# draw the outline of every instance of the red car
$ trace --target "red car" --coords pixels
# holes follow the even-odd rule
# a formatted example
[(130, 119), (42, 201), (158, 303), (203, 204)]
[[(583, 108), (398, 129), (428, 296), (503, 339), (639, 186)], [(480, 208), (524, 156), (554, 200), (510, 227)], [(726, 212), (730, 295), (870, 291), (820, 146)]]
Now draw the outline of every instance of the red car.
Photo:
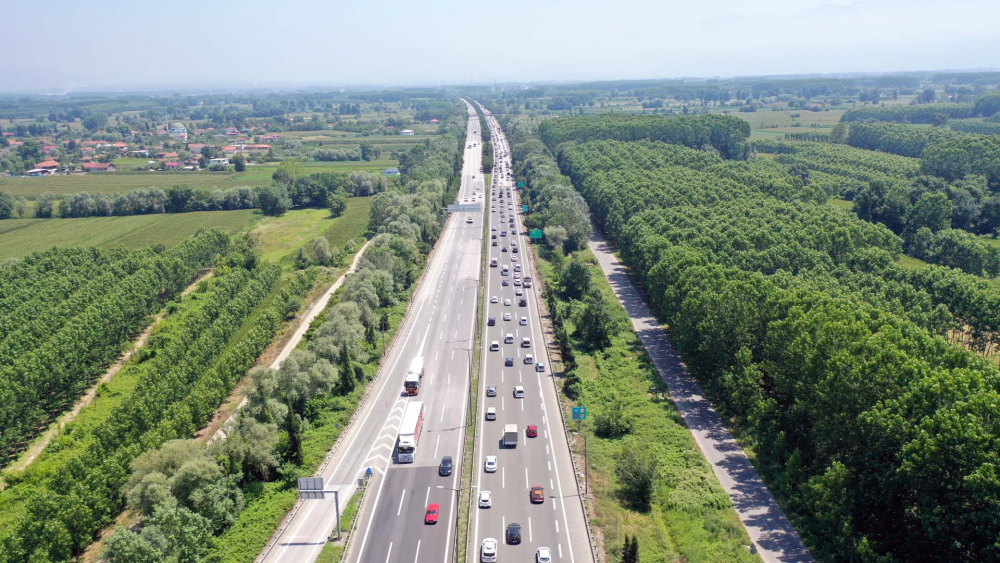
[(530, 490), (530, 503), (544, 503), (544, 488), (541, 486), (533, 486)]
[(439, 503), (433, 503), (428, 505), (427, 510), (425, 516), (425, 524), (435, 524), (438, 522), (439, 510)]
[(537, 426), (535, 425), (528, 425), (526, 431), (526, 436), (532, 438), (537, 437)]

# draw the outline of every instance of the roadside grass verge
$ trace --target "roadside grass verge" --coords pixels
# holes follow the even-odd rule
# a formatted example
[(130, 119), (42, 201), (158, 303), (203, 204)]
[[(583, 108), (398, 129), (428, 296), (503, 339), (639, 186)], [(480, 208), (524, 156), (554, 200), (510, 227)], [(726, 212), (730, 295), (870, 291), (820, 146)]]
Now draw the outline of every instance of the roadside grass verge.
[[(638, 537), (641, 561), (730, 562), (752, 562), (761, 560), (749, 551), (750, 541), (731, 504), (684, 424), (631, 325), (627, 315), (588, 249), (579, 253), (590, 264), (592, 285), (601, 292), (614, 320), (610, 346), (602, 350), (591, 350), (573, 333), (583, 307), (581, 302), (564, 298), (557, 293), (557, 302), (576, 362), (573, 372), (579, 379), (577, 401), (564, 400), (564, 409), (578, 404), (589, 408), (589, 418), (580, 427), (581, 434), (587, 438), (588, 465), (592, 525), (602, 538), (607, 561), (619, 561), (626, 536)], [(648, 509), (636, 508), (622, 494), (617, 475), (619, 459), (625, 444), (630, 444), (656, 459), (658, 471), (653, 490), (653, 501)], [(549, 252), (536, 250), (536, 265), (546, 291), (559, 291), (556, 261)], [(620, 418), (629, 427), (623, 436), (610, 436), (597, 433), (595, 422), (603, 416)]]

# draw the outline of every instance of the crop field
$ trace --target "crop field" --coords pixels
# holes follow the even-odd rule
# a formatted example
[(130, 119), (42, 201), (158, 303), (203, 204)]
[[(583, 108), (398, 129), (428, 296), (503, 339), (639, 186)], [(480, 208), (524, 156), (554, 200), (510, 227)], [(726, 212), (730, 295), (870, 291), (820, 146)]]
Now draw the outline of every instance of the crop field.
[(787, 133), (811, 131), (817, 128), (825, 129), (834, 127), (839, 121), (843, 113), (851, 107), (846, 105), (826, 111), (815, 112), (804, 110), (777, 111), (772, 108), (762, 108), (755, 112), (739, 112), (737, 108), (715, 108), (710, 113), (725, 113), (742, 119), (750, 124), (754, 133), (763, 132), (774, 132)]
[(80, 174), (31, 178), (0, 178), (0, 190), (7, 191), (16, 196), (35, 197), (46, 192), (51, 192), (57, 195), (71, 194), (83, 191), (90, 193), (117, 193), (130, 191), (139, 188), (159, 187), (163, 190), (175, 185), (186, 184), (196, 189), (209, 190), (216, 188), (224, 189), (242, 185), (261, 186), (270, 184), (270, 174), (265, 178), (243, 180), (237, 178), (238, 174), (194, 172), (188, 173), (153, 173), (129, 174), (112, 173), (102, 174)]
[(75, 219), (13, 219), (0, 222), (0, 261), (13, 258), (18, 258), (56, 246), (69, 246), (73, 247), (122, 245), (132, 248), (158, 243), (171, 246), (190, 236), (200, 228), (218, 227), (230, 233), (242, 231), (263, 217), (253, 209), (232, 211), (215, 211), (178, 214), (162, 214), (119, 217), (99, 217)]

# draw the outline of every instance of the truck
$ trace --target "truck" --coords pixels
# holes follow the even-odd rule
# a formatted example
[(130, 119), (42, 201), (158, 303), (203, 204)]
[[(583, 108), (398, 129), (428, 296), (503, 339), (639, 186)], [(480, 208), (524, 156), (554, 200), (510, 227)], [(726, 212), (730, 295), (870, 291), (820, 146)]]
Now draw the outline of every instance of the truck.
[(417, 357), (412, 360), (404, 380), (404, 388), (407, 396), (417, 396), (424, 372), (423, 361), (423, 357)]
[(418, 443), (422, 428), (424, 409), (423, 401), (411, 401), (408, 404), (404, 413), (400, 427), (397, 446), (397, 463), (413, 463), (415, 453), (415, 449)]
[(518, 436), (519, 432), (517, 424), (505, 424), (501, 443), (502, 447), (509, 448), (516, 448), (518, 440)]

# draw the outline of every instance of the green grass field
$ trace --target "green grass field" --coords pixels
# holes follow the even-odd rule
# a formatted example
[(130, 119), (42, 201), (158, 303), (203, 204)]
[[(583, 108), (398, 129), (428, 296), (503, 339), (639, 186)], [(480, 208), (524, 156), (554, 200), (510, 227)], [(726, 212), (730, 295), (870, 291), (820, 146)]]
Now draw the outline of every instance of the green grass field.
[(367, 227), (370, 215), (371, 196), (362, 198), (349, 198), (347, 210), (341, 218), (331, 218), (328, 209), (307, 209), (290, 211), (280, 217), (272, 217), (266, 218), (255, 226), (253, 232), (259, 236), (261, 256), (266, 260), (274, 262), (286, 261), (290, 263), (298, 249), (320, 236), (325, 236), (330, 243), (331, 249), (341, 248), (351, 239), (361, 235)]
[(78, 219), (11, 219), (0, 222), (0, 261), (13, 258), (18, 258), (56, 246), (108, 246), (123, 245), (129, 247), (137, 247), (159, 243), (169, 246), (175, 244), (188, 237), (202, 227), (218, 227), (231, 233), (239, 232), (262, 218), (259, 212), (252, 210), (238, 210), (168, 214), (144, 215), (120, 217), (98, 217)]

